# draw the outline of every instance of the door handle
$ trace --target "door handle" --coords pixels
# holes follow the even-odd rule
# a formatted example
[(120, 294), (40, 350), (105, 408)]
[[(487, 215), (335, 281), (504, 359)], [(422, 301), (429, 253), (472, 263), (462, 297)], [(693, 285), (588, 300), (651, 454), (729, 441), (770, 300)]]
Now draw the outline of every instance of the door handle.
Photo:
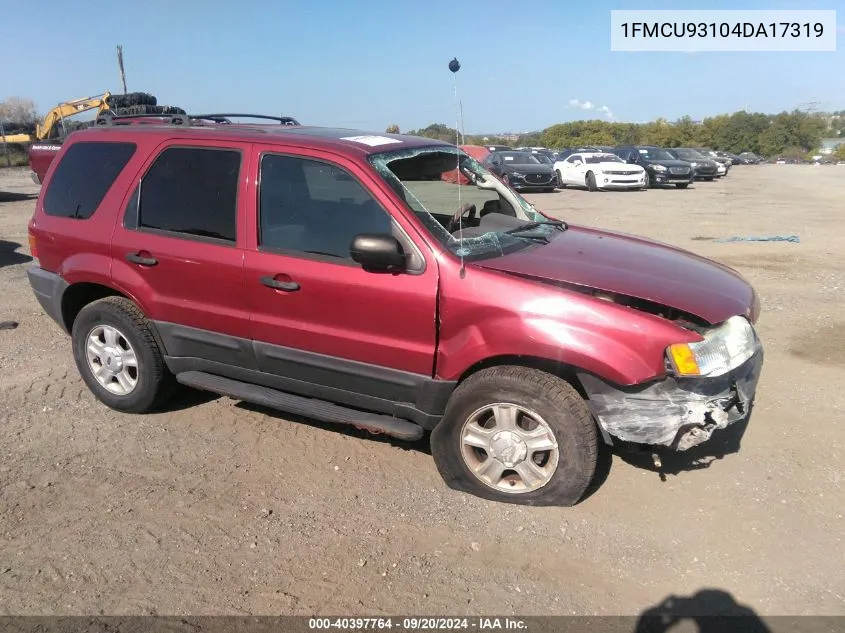
[(131, 252), (126, 254), (126, 259), (131, 262), (144, 266), (152, 266), (157, 265), (158, 261), (156, 258), (141, 255), (141, 252)]
[(287, 292), (291, 292), (300, 289), (300, 285), (294, 281), (282, 281), (270, 276), (265, 276), (260, 279), (262, 284), (271, 288)]

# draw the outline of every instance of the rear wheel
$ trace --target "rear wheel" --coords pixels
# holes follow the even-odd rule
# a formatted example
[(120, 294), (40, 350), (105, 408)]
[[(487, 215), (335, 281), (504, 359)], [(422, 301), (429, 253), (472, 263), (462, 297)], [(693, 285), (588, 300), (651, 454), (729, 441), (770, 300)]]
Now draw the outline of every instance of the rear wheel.
[(145, 316), (135, 304), (123, 297), (106, 297), (84, 307), (75, 320), (72, 329), (72, 341), (74, 357), (78, 369), (87, 386), (98, 399), (111, 408), (122, 412), (139, 413), (151, 410), (165, 401), (173, 387), (173, 378), (164, 363), (163, 356)]
[(590, 170), (586, 175), (585, 183), (588, 190), (592, 192), (596, 191), (598, 189), (595, 176)]
[(595, 473), (597, 458), (597, 431), (586, 404), (575, 389), (563, 379), (539, 370), (522, 367), (503, 366), (482, 370), (461, 383), (452, 395), (443, 419), (431, 434), (432, 453), (439, 472), (450, 487), (491, 500), (514, 504), (571, 506), (577, 503), (585, 493)]

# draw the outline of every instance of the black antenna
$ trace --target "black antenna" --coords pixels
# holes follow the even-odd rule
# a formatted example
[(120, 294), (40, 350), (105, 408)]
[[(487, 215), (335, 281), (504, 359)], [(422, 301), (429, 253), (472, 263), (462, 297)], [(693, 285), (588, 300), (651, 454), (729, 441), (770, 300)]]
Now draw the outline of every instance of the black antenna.
[[(464, 279), (465, 271), (462, 226), (461, 176), (461, 162), (460, 149), (456, 154), (457, 161), (456, 170), (457, 175), (456, 180), (458, 188), (459, 231), (459, 239), (460, 241), (459, 254), (461, 264), (460, 269), (460, 277)], [(456, 112), (456, 146), (461, 145), (461, 105), (458, 98), (457, 79), (457, 72), (462, 68), (456, 57), (449, 62), (449, 69), (453, 75), (454, 97)]]

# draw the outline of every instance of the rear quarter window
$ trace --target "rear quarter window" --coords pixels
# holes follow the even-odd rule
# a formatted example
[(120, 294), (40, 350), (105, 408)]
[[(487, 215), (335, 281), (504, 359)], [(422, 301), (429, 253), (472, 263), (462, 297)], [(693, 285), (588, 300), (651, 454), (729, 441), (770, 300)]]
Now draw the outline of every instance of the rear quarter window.
[(43, 207), (45, 214), (51, 216), (79, 219), (89, 219), (99, 206), (106, 194), (135, 152), (137, 147), (134, 143), (118, 142), (78, 142), (70, 146), (62, 157), (54, 172), (45, 192)]

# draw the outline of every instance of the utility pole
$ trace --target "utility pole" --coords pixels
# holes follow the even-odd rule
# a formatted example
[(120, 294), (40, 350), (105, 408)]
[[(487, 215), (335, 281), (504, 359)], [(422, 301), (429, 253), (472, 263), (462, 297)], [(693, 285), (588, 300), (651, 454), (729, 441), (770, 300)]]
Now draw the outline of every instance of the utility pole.
[(127, 94), (127, 90), (123, 58), (123, 49), (122, 45), (117, 45), (117, 57), (120, 74), (123, 87), (123, 93)]

